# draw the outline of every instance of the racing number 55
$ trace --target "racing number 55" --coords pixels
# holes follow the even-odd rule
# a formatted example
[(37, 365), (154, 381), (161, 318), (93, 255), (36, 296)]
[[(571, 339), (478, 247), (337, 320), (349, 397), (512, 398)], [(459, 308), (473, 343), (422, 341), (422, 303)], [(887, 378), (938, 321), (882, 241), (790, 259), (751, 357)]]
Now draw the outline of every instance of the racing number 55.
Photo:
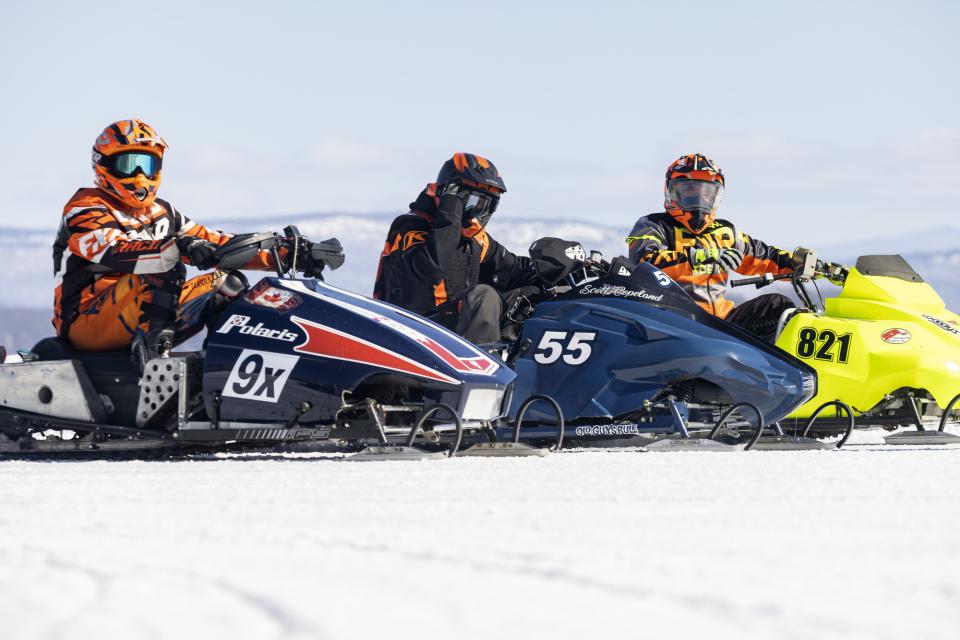
[(564, 363), (575, 366), (585, 363), (592, 356), (592, 348), (591, 343), (596, 339), (596, 332), (545, 331), (541, 339), (534, 357), (535, 361), (540, 364), (553, 364), (562, 358)]

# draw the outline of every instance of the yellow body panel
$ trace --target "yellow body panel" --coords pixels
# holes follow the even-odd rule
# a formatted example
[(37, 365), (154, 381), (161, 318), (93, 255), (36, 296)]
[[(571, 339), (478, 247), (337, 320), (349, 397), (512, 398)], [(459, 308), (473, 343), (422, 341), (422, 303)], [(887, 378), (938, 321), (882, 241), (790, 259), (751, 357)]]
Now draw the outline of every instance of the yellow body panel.
[(946, 309), (942, 300), (928, 284), (884, 276), (866, 276), (851, 268), (840, 296), (825, 300), (825, 313), (801, 313), (792, 318), (777, 339), (777, 346), (814, 367), (818, 374), (818, 393), (789, 417), (808, 418), (817, 407), (830, 400), (840, 400), (861, 413), (872, 409), (889, 393), (901, 388), (927, 389), (942, 409), (960, 390), (960, 316)]

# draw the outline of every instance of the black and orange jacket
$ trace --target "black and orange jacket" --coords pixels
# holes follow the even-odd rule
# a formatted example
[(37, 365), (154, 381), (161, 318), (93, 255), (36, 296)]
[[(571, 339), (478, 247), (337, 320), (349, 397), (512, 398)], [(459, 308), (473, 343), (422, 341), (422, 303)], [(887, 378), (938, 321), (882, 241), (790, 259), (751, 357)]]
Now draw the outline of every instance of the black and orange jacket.
[(410, 212), (397, 217), (391, 224), (381, 256), (373, 293), (373, 297), (419, 313), (426, 313), (454, 298), (476, 284), (487, 284), (502, 292), (515, 287), (531, 274), (529, 259), (514, 255), (497, 242), (478, 223), (464, 228), (459, 215), (438, 209), (436, 200), (427, 188), (410, 206)]
[(689, 262), (688, 251), (691, 247), (714, 248), (736, 248), (744, 253), (744, 258), (737, 272), (743, 275), (779, 274), (792, 272), (793, 268), (790, 254), (737, 231), (729, 221), (716, 220), (699, 234), (693, 234), (664, 211), (639, 218), (627, 239), (630, 258), (637, 262), (649, 262), (660, 269), (685, 289), (701, 307), (721, 318), (727, 317), (735, 304), (724, 297), (729, 275), (710, 264), (695, 266)]
[[(170, 271), (182, 260), (175, 241), (177, 235), (194, 236), (219, 245), (226, 243), (231, 236), (222, 232), (211, 230), (190, 220), (166, 201), (158, 199), (147, 208), (134, 210), (121, 203), (104, 191), (96, 188), (84, 188), (77, 191), (65, 206), (56, 240), (53, 246), (54, 271), (58, 281), (55, 292), (55, 314), (53, 323), (62, 337), (84, 303), (100, 295), (111, 287), (125, 274), (150, 274)], [(245, 268), (272, 269), (272, 259), (267, 252), (261, 252)]]

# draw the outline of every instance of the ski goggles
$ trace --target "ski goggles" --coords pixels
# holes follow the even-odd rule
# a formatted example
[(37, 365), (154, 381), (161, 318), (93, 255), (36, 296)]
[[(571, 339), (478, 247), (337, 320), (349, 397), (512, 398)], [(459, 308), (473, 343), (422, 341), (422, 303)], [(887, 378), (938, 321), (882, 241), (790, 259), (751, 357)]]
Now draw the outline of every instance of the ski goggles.
[(465, 221), (474, 218), (478, 219), (482, 225), (486, 223), (495, 211), (499, 202), (499, 196), (493, 194), (489, 192), (466, 188), (462, 188), (464, 206), (463, 217)]
[(153, 154), (141, 152), (125, 152), (107, 156), (101, 156), (96, 162), (107, 169), (111, 175), (117, 178), (133, 178), (138, 172), (150, 179), (154, 179), (161, 169), (162, 165), (162, 157)]
[(717, 182), (680, 179), (671, 181), (668, 188), (670, 199), (683, 211), (701, 210), (712, 211), (718, 207), (723, 197), (723, 185)]

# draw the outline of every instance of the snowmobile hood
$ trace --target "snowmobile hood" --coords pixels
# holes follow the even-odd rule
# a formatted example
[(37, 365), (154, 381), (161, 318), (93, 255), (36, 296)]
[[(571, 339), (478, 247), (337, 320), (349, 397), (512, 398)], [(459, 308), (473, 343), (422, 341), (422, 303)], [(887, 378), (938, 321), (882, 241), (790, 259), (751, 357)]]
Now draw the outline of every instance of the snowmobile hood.
[(804, 358), (817, 368), (821, 392), (791, 417), (807, 417), (822, 402), (838, 399), (862, 412), (869, 411), (897, 389), (923, 389), (930, 393), (942, 409), (960, 391), (960, 316), (947, 309), (939, 295), (899, 256), (863, 256), (849, 272), (839, 295), (825, 300), (823, 313), (805, 313), (794, 316), (777, 339), (779, 348)]
[(322, 302), (323, 307), (312, 309), (309, 315), (290, 311), (290, 321), (303, 332), (294, 345), (294, 352), (341, 360), (356, 360), (392, 369), (427, 380), (454, 385), (466, 381), (508, 385), (516, 375), (498, 359), (486, 353), (452, 332), (414, 313), (314, 280), (271, 280), (270, 284)]
[(651, 265), (614, 261), (608, 275), (579, 285), (552, 300), (540, 303), (525, 324), (521, 340), (528, 339), (530, 346), (517, 361), (518, 381), (512, 412), (516, 410), (517, 399), (537, 393), (548, 393), (559, 400), (566, 419), (610, 418), (630, 414), (658, 395), (664, 387), (677, 381), (703, 379), (723, 389), (733, 402), (749, 402), (757, 406), (767, 423), (781, 419), (808, 400), (816, 392), (816, 374), (810, 366), (733, 325), (705, 312), (671, 279)]

